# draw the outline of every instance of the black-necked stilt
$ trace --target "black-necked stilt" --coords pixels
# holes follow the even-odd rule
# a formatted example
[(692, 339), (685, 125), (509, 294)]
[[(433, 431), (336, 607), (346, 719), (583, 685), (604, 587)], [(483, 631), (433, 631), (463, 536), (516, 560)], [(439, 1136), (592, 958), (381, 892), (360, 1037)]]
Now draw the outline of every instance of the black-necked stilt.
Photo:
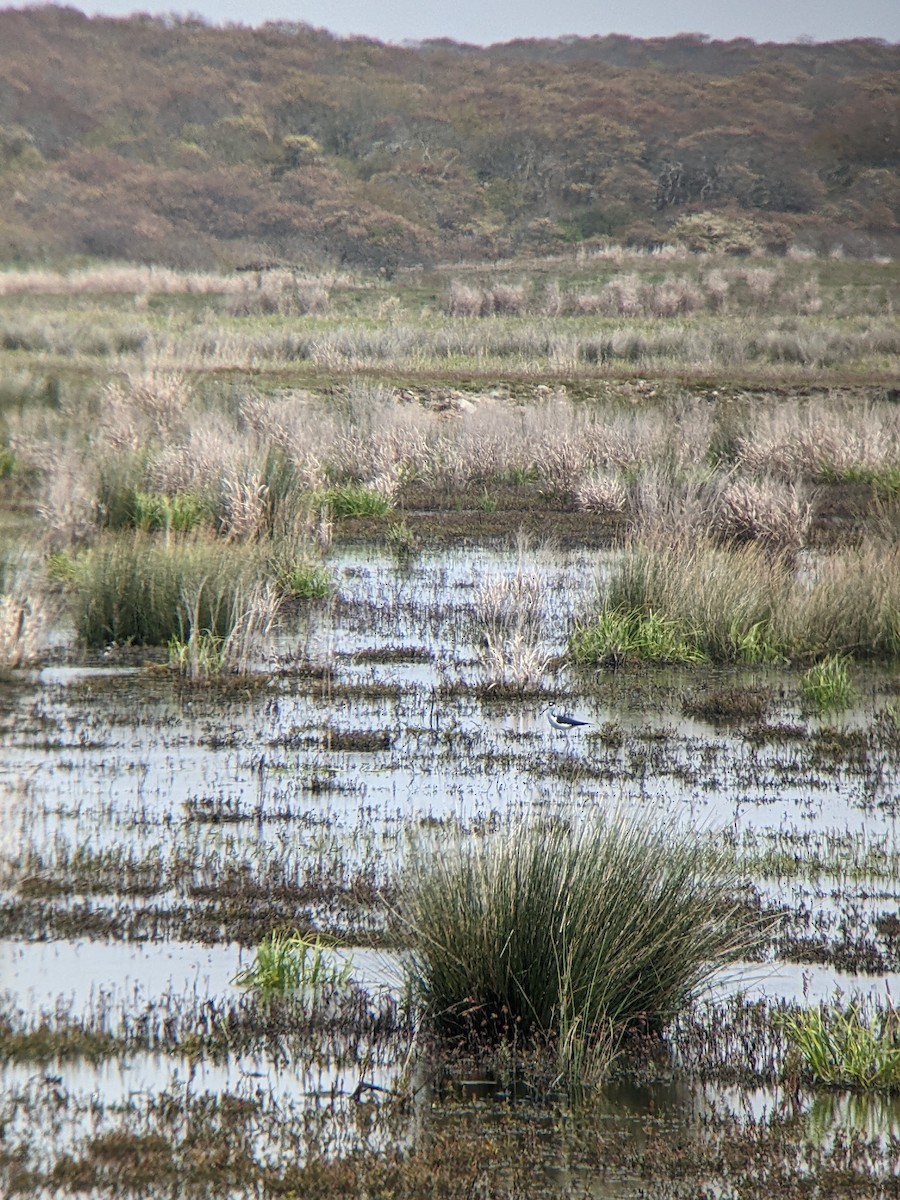
[(550, 710), (548, 712), (548, 720), (553, 728), (567, 732), (579, 727), (588, 725), (588, 722), (575, 717), (567, 713), (563, 713)]

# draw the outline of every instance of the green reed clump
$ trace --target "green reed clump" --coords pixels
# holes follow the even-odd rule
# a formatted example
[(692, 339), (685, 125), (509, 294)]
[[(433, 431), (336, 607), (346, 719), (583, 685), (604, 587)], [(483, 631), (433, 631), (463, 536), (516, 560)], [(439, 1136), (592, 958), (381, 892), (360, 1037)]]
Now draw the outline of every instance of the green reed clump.
[(330, 595), (334, 587), (334, 580), (330, 571), (322, 565), (306, 561), (283, 561), (276, 564), (275, 572), (277, 585), (282, 593), (293, 598), (302, 600), (325, 599)]
[(900, 1090), (900, 1018), (892, 1003), (868, 1011), (858, 1002), (852, 1001), (845, 1006), (839, 993), (833, 1002), (786, 1015), (782, 1020), (789, 1041), (802, 1067), (814, 1082), (831, 1086), (894, 1091)]
[(258, 944), (253, 962), (236, 975), (233, 982), (238, 986), (270, 995), (298, 994), (305, 998), (314, 998), (345, 987), (350, 980), (353, 967), (352, 958), (341, 961), (335, 958), (332, 946), (318, 935), (307, 938), (294, 929), (274, 930)]
[(807, 708), (819, 713), (840, 711), (848, 707), (852, 701), (854, 693), (849, 674), (849, 661), (845, 655), (829, 655), (812, 666), (801, 678), (801, 690), (804, 702)]
[(211, 536), (156, 538), (139, 531), (107, 534), (91, 549), (74, 559), (69, 586), (77, 634), (86, 645), (95, 647), (117, 642), (167, 646), (173, 637), (187, 642), (195, 629), (215, 638), (228, 639), (245, 609), (244, 601), (260, 569), (258, 549), (251, 545), (224, 542)]
[(348, 483), (330, 488), (314, 495), (315, 501), (328, 509), (334, 518), (369, 517), (385, 517), (393, 511), (393, 501), (386, 495), (377, 489), (354, 483)]
[(644, 614), (637, 610), (617, 609), (605, 609), (594, 621), (577, 624), (569, 638), (569, 655), (576, 664), (616, 665), (631, 660), (691, 664), (705, 661), (707, 657), (690, 635), (683, 636), (676, 623), (654, 612)]
[(407, 966), (411, 984), (439, 1032), (490, 1039), (547, 1038), (563, 1052), (566, 1064), (577, 1064), (591, 1045), (601, 1044), (609, 1057), (628, 1030), (662, 1027), (722, 964), (745, 950), (754, 937), (735, 899), (736, 869), (713, 855), (684, 830), (618, 813), (593, 816), (578, 825), (563, 818), (506, 829), (483, 838), (414, 847), (396, 915), (400, 934), (410, 945)]
[(187, 533), (204, 523), (211, 522), (213, 515), (211, 507), (204, 498), (190, 492), (181, 492), (171, 496), (162, 493), (138, 491), (133, 495), (133, 524), (137, 529), (149, 532), (172, 530), (177, 533)]

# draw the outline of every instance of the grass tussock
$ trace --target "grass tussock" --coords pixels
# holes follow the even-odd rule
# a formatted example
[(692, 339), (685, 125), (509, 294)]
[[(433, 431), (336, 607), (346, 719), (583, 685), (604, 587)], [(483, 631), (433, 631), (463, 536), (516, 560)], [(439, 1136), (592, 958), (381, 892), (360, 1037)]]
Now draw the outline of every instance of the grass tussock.
[(734, 876), (721, 862), (713, 862), (689, 834), (619, 813), (591, 817), (579, 826), (564, 818), (504, 830), (450, 846), (417, 846), (403, 884), (398, 918), (403, 937), (411, 942), (409, 969), (412, 984), (438, 1031), (490, 1040), (550, 1038), (571, 1065), (594, 1044), (609, 1054), (628, 1031), (662, 1027), (721, 965), (746, 948), (751, 933), (739, 918)]
[(293, 929), (274, 930), (258, 944), (252, 963), (238, 973), (233, 981), (237, 986), (253, 990), (265, 995), (292, 995), (302, 1000), (315, 1000), (346, 987), (351, 977), (353, 967), (351, 957), (343, 961), (335, 959), (333, 947), (319, 936), (305, 936)]
[(98, 647), (114, 642), (166, 646), (174, 639), (186, 643), (203, 635), (226, 642), (246, 621), (254, 603), (262, 599), (257, 593), (261, 557), (255, 546), (227, 543), (209, 536), (161, 539), (140, 533), (109, 534), (89, 550), (70, 561), (68, 573), (75, 624), (79, 637), (87, 646)]
[(850, 678), (848, 661), (846, 656), (836, 654), (827, 656), (808, 670), (801, 679), (801, 692), (805, 706), (817, 713), (835, 712), (847, 708), (853, 700), (854, 692)]
[(329, 511), (335, 519), (351, 518), (386, 517), (393, 512), (393, 503), (389, 492), (374, 487), (364, 486), (352, 483), (343, 484), (314, 495), (313, 500)]

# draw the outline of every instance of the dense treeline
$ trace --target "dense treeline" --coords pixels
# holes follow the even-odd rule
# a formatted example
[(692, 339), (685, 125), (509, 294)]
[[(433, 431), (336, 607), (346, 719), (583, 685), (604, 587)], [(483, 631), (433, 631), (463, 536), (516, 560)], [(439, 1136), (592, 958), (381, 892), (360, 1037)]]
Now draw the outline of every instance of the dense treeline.
[(404, 47), (336, 37), (302, 24), (211, 27), (198, 20), (169, 18), (90, 19), (72, 8), (0, 11), (0, 261), (59, 259), (85, 255), (193, 266), (243, 265), (273, 259), (316, 265), (346, 263), (383, 269), (441, 258), (543, 253), (604, 235), (643, 244), (673, 239), (740, 252), (803, 241), (817, 249), (870, 253), (894, 249), (900, 234), (900, 48), (870, 39), (824, 45), (711, 42), (698, 34), (644, 41), (620, 36), (511, 43), (483, 49), (442, 40)]

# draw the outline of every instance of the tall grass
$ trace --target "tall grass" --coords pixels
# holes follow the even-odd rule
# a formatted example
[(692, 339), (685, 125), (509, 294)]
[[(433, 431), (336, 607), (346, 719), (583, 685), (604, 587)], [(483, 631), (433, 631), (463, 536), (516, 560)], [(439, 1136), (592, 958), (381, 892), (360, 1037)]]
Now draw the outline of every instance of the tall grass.
[(746, 949), (753, 935), (740, 914), (733, 870), (709, 855), (689, 833), (616, 811), (577, 823), (566, 818), (508, 827), (486, 837), (415, 847), (403, 885), (397, 923), (410, 945), (408, 966), (411, 982), (435, 1027), (443, 1033), (489, 1039), (550, 1038), (570, 1061), (598, 1038), (611, 1051), (630, 1030), (662, 1027), (724, 963)]
[(581, 616), (570, 641), (570, 654), (581, 663), (609, 661), (610, 631), (631, 635), (650, 622), (662, 623), (671, 636), (702, 656), (718, 661), (757, 662), (818, 658), (838, 654), (889, 659), (900, 655), (900, 546), (870, 542), (833, 552), (809, 563), (798, 563), (791, 557), (771, 554), (757, 543), (727, 547), (708, 539), (663, 541), (657, 538), (632, 540), (600, 592), (595, 610)]
[(144, 533), (121, 533), (106, 535), (92, 549), (75, 559), (70, 586), (76, 631), (85, 645), (96, 647), (116, 642), (166, 646), (174, 638), (186, 643), (195, 631), (226, 641), (241, 621), (260, 570), (258, 549), (202, 536), (156, 539)]

